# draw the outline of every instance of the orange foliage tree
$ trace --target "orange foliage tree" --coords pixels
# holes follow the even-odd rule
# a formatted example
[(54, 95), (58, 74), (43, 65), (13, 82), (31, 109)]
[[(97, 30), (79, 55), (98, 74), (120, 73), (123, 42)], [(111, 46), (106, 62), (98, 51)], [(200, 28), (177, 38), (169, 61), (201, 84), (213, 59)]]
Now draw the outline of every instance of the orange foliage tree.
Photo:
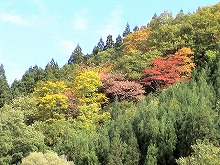
[(175, 54), (176, 57), (180, 56), (179, 57), (183, 62), (183, 69), (181, 74), (186, 77), (190, 78), (191, 76), (192, 69), (195, 68), (195, 63), (191, 60), (195, 57), (193, 55), (194, 53), (190, 48), (184, 47), (180, 49), (175, 53)]
[(145, 27), (144, 26), (139, 30), (138, 30), (133, 33), (131, 33), (125, 36), (124, 40), (125, 44), (124, 51), (125, 54), (137, 53), (142, 52), (142, 53), (147, 51), (148, 50), (147, 47), (147, 42), (146, 42), (148, 38), (149, 34), (149, 30)]

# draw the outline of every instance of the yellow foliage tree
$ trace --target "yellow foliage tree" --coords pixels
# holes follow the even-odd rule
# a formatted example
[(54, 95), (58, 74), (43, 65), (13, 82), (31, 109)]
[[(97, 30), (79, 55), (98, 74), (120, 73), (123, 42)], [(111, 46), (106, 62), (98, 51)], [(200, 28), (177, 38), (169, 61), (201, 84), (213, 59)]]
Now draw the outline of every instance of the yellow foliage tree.
[(34, 90), (33, 95), (36, 99), (38, 103), (38, 116), (40, 120), (56, 119), (60, 119), (64, 117), (65, 111), (67, 110), (68, 106), (67, 101), (68, 103), (68, 99), (67, 96), (64, 95), (64, 92), (68, 90), (68, 89), (64, 82), (60, 81), (54, 82), (46, 81), (48, 82), (39, 82)]
[(96, 72), (88, 70), (84, 70), (76, 77), (73, 83), (74, 88), (74, 92), (77, 96), (81, 105), (87, 104), (86, 105), (93, 103), (99, 103), (101, 104), (106, 102), (107, 101), (107, 97), (103, 94), (102, 93), (98, 93), (99, 88), (103, 85), (102, 84), (99, 74)]
[(102, 83), (99, 74), (96, 72), (88, 70), (84, 70), (76, 77), (73, 83), (74, 89), (74, 91), (73, 91), (76, 95), (78, 99), (79, 105), (78, 110), (78, 114), (79, 114), (76, 120), (77, 123), (80, 128), (91, 129), (96, 128), (97, 124), (101, 123), (105, 121), (109, 118), (109, 113), (107, 112), (103, 112), (101, 108), (102, 105), (108, 102), (107, 98), (104, 94), (100, 93), (99, 94), (99, 89), (102, 85)]

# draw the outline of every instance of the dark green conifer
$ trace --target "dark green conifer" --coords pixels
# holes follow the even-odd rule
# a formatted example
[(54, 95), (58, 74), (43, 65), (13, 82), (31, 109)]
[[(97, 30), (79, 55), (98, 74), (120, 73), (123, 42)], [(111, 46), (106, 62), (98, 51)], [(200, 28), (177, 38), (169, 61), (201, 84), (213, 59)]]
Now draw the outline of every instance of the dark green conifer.
[(121, 36), (122, 35), (118, 35), (118, 37), (116, 39), (115, 47), (118, 48), (122, 45), (123, 40)]
[(108, 35), (107, 37), (106, 44), (104, 48), (104, 50), (106, 50), (110, 49), (114, 47), (114, 42), (112, 38), (112, 35)]
[(9, 102), (9, 101), (11, 98), (11, 94), (9, 86), (7, 82), (7, 81), (4, 68), (3, 64), (1, 64), (0, 67), (0, 108), (4, 106), (5, 103)]
[(97, 47), (99, 51), (103, 51), (104, 49), (105, 44), (102, 38), (103, 37), (101, 37), (97, 45)]
[(128, 22), (127, 21), (126, 27), (123, 33), (123, 37), (124, 37), (129, 34), (131, 33), (130, 28), (130, 26)]
[(158, 17), (156, 13), (155, 12), (152, 18), (153, 19), (154, 19)]
[(72, 54), (69, 59), (68, 62), (68, 64), (72, 63), (79, 64), (83, 62), (83, 55), (82, 50), (79, 44), (77, 46), (72, 53)]
[(133, 30), (134, 33), (136, 31), (140, 29), (139, 28), (138, 26), (135, 26)]

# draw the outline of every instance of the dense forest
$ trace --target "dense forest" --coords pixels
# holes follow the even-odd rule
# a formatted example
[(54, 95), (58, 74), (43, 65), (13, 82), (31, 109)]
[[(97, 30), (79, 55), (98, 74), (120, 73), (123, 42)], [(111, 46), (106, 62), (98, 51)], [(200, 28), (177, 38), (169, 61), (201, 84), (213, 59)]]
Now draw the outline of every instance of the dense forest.
[(147, 25), (131, 29), (128, 22), (123, 33), (114, 40), (112, 35), (108, 35), (105, 43), (102, 37), (95, 46), (91, 54), (83, 54), (80, 45), (76, 47), (66, 64), (60, 68), (54, 58), (43, 68), (36, 66), (30, 67), (24, 74), (21, 80), (15, 80), (10, 87), (7, 81), (3, 64), (0, 65), (0, 164), (5, 165), (11, 164), (34, 165), (68, 165), (72, 164), (81, 165), (145, 165), (164, 164), (197, 165), (201, 164), (212, 165), (220, 164), (220, 39), (220, 3), (213, 6), (198, 8), (197, 12), (185, 14), (182, 10), (174, 17), (170, 12), (166, 11), (159, 15), (155, 14)]

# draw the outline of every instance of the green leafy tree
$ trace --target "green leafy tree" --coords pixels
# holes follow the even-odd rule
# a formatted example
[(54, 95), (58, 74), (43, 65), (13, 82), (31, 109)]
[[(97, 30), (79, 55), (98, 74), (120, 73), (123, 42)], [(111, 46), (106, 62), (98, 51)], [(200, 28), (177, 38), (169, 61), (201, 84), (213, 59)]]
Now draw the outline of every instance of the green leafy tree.
[(99, 54), (98, 53), (99, 51), (98, 46), (95, 46), (93, 49), (93, 55)]
[(191, 155), (187, 157), (182, 157), (177, 160), (177, 163), (180, 165), (204, 165), (202, 164), (211, 165), (215, 165), (219, 164), (220, 160), (220, 148), (207, 141), (198, 141), (196, 144), (192, 145), (193, 152), (192, 155)]
[(33, 92), (35, 87), (36, 83), (34, 79), (34, 75), (29, 71), (25, 71), (27, 72), (23, 75), (22, 79), (22, 83), (24, 88), (23, 87), (24, 91), (21, 93), (24, 93), (24, 95), (27, 95)]
[(104, 50), (105, 44), (102, 38), (103, 37), (101, 37), (97, 45), (94, 47), (93, 52), (94, 55), (98, 54), (98, 52), (100, 52)]
[(141, 74), (143, 70), (147, 67), (149, 67), (152, 65), (151, 61), (156, 58), (160, 57), (160, 53), (156, 51), (150, 51), (148, 52), (143, 54), (141, 53), (133, 53), (129, 55), (122, 55), (122, 57), (118, 58), (114, 65), (114, 70), (124, 75), (126, 75), (126, 79), (131, 80), (139, 81), (141, 78)]
[(33, 125), (35, 129), (43, 133), (44, 137), (45, 144), (50, 147), (53, 148), (61, 139), (66, 140), (68, 140), (69, 137), (73, 136), (76, 131), (74, 124), (73, 126), (71, 119), (67, 120), (61, 119), (63, 120), (49, 119), (51, 120), (43, 121), (35, 121)]
[(22, 158), (27, 156), (30, 152), (39, 151), (43, 151), (45, 147), (44, 142), (44, 137), (42, 133), (37, 131), (31, 126), (26, 126), (24, 123), (23, 115), (21, 111), (18, 109), (12, 109), (12, 107), (8, 106), (4, 106), (4, 107), (0, 109), (0, 160), (0, 164), (16, 164), (20, 162)]
[(30, 153), (27, 157), (23, 158), (22, 161), (21, 165), (59, 165), (57, 164), (62, 165), (74, 165), (74, 163), (70, 161), (67, 161), (65, 157), (63, 156), (58, 156), (57, 153), (50, 151), (45, 153), (39, 152), (34, 152)]
[(36, 114), (38, 113), (37, 105), (37, 101), (31, 97), (29, 96), (21, 96), (17, 97), (11, 101), (10, 106), (11, 106), (15, 109), (23, 112), (24, 117), (24, 121), (26, 125), (30, 125), (34, 123), (34, 122), (37, 118)]
[(113, 133), (112, 134), (113, 137), (112, 138), (110, 144), (110, 152), (108, 158), (108, 165), (114, 164), (117, 165), (123, 165), (123, 160), (124, 152), (123, 154), (124, 147), (123, 143), (120, 137), (120, 135), (118, 131), (118, 130), (115, 129)]

